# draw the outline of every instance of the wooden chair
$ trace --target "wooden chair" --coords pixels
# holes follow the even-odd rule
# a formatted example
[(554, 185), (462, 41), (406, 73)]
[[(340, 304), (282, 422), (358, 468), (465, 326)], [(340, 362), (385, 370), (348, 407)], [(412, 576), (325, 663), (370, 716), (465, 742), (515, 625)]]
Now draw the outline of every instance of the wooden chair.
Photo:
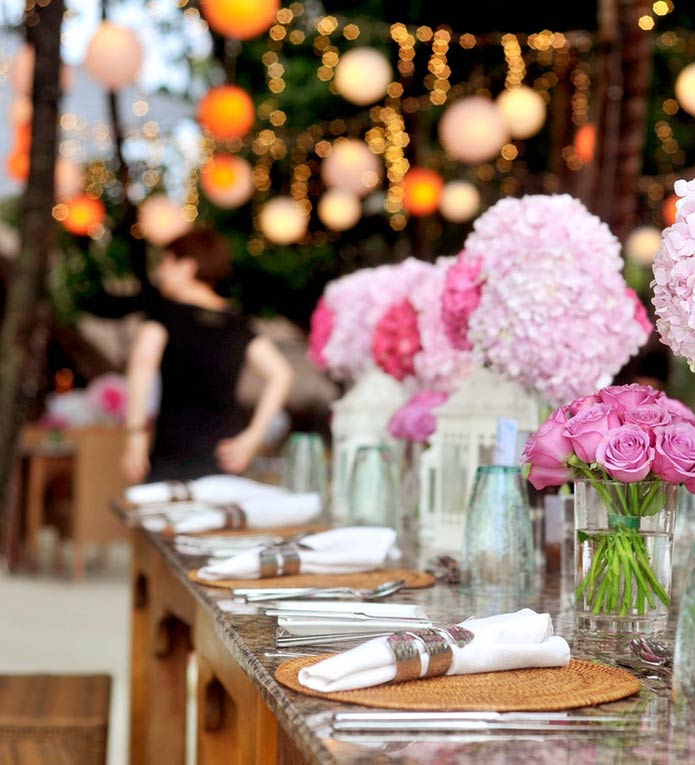
[(5, 765), (105, 765), (106, 761), (111, 679), (106, 675), (44, 675), (0, 675), (0, 764)]

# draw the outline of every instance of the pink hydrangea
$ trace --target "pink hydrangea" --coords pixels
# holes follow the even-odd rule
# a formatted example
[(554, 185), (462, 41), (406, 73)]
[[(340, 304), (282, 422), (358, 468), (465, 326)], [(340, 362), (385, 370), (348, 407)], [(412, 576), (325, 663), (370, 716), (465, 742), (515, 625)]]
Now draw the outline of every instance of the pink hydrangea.
[(477, 308), (481, 300), (482, 282), (481, 273), (482, 263), (481, 259), (468, 260), (462, 252), (456, 261), (447, 271), (442, 301), (442, 317), (447, 335), (456, 349), (464, 350), (472, 350), (472, 344), (468, 336), (468, 330), (470, 317)]
[(388, 424), (388, 431), (392, 437), (419, 443), (427, 441), (436, 428), (436, 420), (433, 409), (444, 403), (448, 397), (446, 393), (435, 391), (422, 391), (414, 396), (394, 414)]
[(97, 416), (116, 421), (122, 421), (125, 417), (127, 401), (127, 380), (123, 375), (109, 373), (93, 379), (87, 386), (86, 393), (88, 403)]
[(648, 316), (646, 308), (634, 289), (630, 287), (626, 287), (626, 295), (634, 302), (634, 318), (642, 328), (644, 332), (648, 335), (653, 331), (654, 327)]
[(308, 357), (317, 368), (323, 371), (327, 369), (327, 362), (324, 353), (324, 349), (329, 340), (333, 330), (335, 322), (335, 315), (327, 305), (324, 297), (319, 300), (310, 320), (310, 331), (308, 341)]
[(531, 195), (520, 199), (504, 198), (477, 219), (465, 245), (464, 260), (482, 260), (483, 287), (479, 306), (470, 317), (468, 336), (474, 347), (474, 358), (480, 363), (541, 394), (550, 403), (558, 406), (606, 385), (649, 336), (636, 318), (634, 301), (626, 293), (627, 286), (621, 274), (620, 243), (601, 220), (588, 212), (582, 203), (568, 195)]
[(411, 302), (406, 299), (391, 306), (378, 321), (372, 336), (372, 352), (377, 365), (400, 382), (415, 373), (414, 358), (417, 352), (421, 350), (420, 338), (418, 328), (418, 318)]
[(676, 205), (676, 222), (663, 231), (662, 245), (653, 262), (653, 303), (656, 315), (656, 327), (663, 341), (676, 354), (685, 358), (691, 368), (695, 369), (695, 283), (695, 181), (678, 180), (673, 188), (680, 198)]

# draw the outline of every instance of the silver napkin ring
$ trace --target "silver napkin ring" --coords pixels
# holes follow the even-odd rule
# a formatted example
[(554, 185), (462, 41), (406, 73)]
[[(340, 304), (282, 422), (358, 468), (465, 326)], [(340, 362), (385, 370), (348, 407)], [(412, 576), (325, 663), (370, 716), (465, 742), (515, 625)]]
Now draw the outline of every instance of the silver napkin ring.
[(191, 501), (193, 498), (191, 487), (189, 483), (181, 481), (165, 481), (169, 494), (169, 501), (173, 502), (184, 501)]
[(414, 631), (411, 635), (422, 642), (429, 657), (427, 671), (421, 676), (428, 677), (432, 677), (442, 675), (446, 673), (451, 665), (453, 654), (450, 642), (437, 630), (431, 628)]
[(467, 629), (459, 625), (453, 625), (434, 628), (443, 634), (460, 648), (462, 648), (469, 644), (475, 637), (474, 633)]
[(400, 682), (419, 678), (421, 673), (421, 662), (420, 653), (417, 646), (417, 642), (409, 633), (396, 633), (387, 637), (387, 644), (394, 657), (396, 666), (396, 673), (393, 682)]
[(277, 548), (273, 549), (269, 549), (265, 548), (259, 552), (259, 560), (260, 578), (268, 578), (279, 576), (295, 575), (299, 573), (300, 567), (300, 558), (297, 550)]
[(234, 504), (218, 508), (222, 510), (225, 516), (225, 520), (224, 529), (231, 530), (245, 529), (247, 525), (246, 515), (242, 508)]

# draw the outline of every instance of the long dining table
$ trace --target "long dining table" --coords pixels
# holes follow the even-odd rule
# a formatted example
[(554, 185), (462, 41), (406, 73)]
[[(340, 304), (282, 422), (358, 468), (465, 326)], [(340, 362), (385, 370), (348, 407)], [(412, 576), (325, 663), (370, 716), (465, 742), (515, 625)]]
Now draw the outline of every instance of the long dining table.
[[(549, 722), (547, 728), (528, 732), (497, 729), (458, 732), (396, 731), (372, 734), (338, 733), (332, 727), (334, 713), (369, 709), (299, 694), (274, 680), (274, 671), (284, 658), (276, 646), (276, 619), (263, 614), (267, 605), (236, 602), (229, 590), (194, 583), (188, 574), (205, 560), (178, 553), (171, 539), (131, 524), (132, 550), (132, 593), (130, 721), (130, 765), (184, 765), (186, 759), (189, 662), (193, 651), (197, 667), (196, 758), (199, 765), (288, 765), (328, 763), (344, 765), (387, 764), (532, 763), (536, 765), (570, 763), (640, 763), (678, 765), (695, 761), (695, 735), (693, 711), (671, 704), (669, 679), (640, 673), (640, 694), (601, 706), (575, 710), (576, 714), (624, 716), (626, 723), (576, 730)], [(568, 638), (574, 658), (587, 658), (613, 664), (629, 653), (625, 641), (577, 637), (575, 632), (572, 583), (559, 574), (538, 574), (533, 591), (511, 605), (551, 613), (556, 633)], [(509, 602), (475, 601), (454, 585), (438, 583), (429, 589), (401, 591), (393, 600), (420, 605), (431, 618), (454, 621), (510, 608)], [(125, 523), (133, 516), (123, 504), (114, 508)], [(676, 612), (674, 604), (669, 637), (672, 642)]]

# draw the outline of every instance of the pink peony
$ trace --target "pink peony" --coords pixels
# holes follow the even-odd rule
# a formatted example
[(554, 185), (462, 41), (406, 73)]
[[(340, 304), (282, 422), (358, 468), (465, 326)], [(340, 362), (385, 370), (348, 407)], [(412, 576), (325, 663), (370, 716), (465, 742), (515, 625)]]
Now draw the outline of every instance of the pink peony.
[(625, 411), (622, 415), (622, 419), (625, 424), (632, 424), (640, 427), (651, 435), (654, 428), (667, 425), (671, 422), (672, 418), (671, 414), (661, 401), (660, 403), (644, 404), (634, 407)]
[(427, 441), (436, 428), (436, 419), (432, 410), (446, 401), (448, 397), (446, 393), (435, 391), (423, 391), (414, 396), (392, 416), (388, 424), (388, 431), (392, 437), (420, 443)]
[(596, 449), (596, 462), (603, 467), (614, 480), (630, 483), (644, 480), (651, 470), (655, 452), (650, 443), (650, 436), (640, 426), (628, 424), (610, 430), (599, 443)]
[(634, 303), (635, 310), (634, 313), (634, 317), (647, 336), (651, 334), (654, 329), (653, 325), (649, 318), (646, 308), (633, 288), (627, 286), (625, 293)]
[(606, 404), (594, 404), (588, 408), (580, 411), (577, 415), (568, 420), (563, 432), (571, 443), (575, 453), (581, 460), (588, 464), (594, 463), (596, 456), (596, 451), (599, 444), (606, 435), (608, 431), (621, 425), (618, 415)]
[(655, 453), (653, 471), (658, 477), (670, 483), (684, 483), (689, 491), (695, 493), (695, 425), (685, 422), (680, 422), (656, 429)]
[(664, 393), (655, 389), (650, 386), (633, 383), (631, 384), (616, 386), (611, 386), (601, 389), (598, 393), (600, 400), (604, 403), (609, 405), (617, 412), (621, 414), (629, 409), (646, 404), (650, 404), (662, 401), (665, 397)]
[(442, 317), (446, 333), (455, 348), (462, 350), (472, 350), (473, 346), (468, 337), (468, 330), (470, 317), (477, 308), (481, 300), (482, 282), (481, 273), (482, 259), (466, 260), (465, 253), (461, 253), (455, 263), (447, 270), (442, 298)]
[(530, 464), (530, 471), (528, 479), (538, 491), (549, 486), (560, 486), (571, 478), (571, 472), (566, 463), (574, 451), (571, 442), (564, 433), (567, 423), (567, 415), (562, 409), (558, 409), (542, 424), (526, 443), (522, 457), (525, 462)]
[(310, 331), (308, 341), (308, 357), (317, 368), (321, 370), (327, 370), (327, 361), (324, 354), (324, 349), (332, 334), (335, 322), (335, 315), (328, 306), (323, 296), (318, 302), (310, 320)]
[(91, 407), (99, 416), (118, 421), (122, 421), (125, 417), (127, 401), (127, 382), (124, 376), (112, 372), (93, 379), (88, 385), (86, 391), (87, 399)]
[(372, 337), (372, 352), (375, 362), (385, 371), (396, 379), (400, 381), (414, 374), (414, 358), (417, 352), (422, 349), (418, 328), (418, 318), (411, 302), (406, 299), (391, 306), (383, 315), (376, 325)]

